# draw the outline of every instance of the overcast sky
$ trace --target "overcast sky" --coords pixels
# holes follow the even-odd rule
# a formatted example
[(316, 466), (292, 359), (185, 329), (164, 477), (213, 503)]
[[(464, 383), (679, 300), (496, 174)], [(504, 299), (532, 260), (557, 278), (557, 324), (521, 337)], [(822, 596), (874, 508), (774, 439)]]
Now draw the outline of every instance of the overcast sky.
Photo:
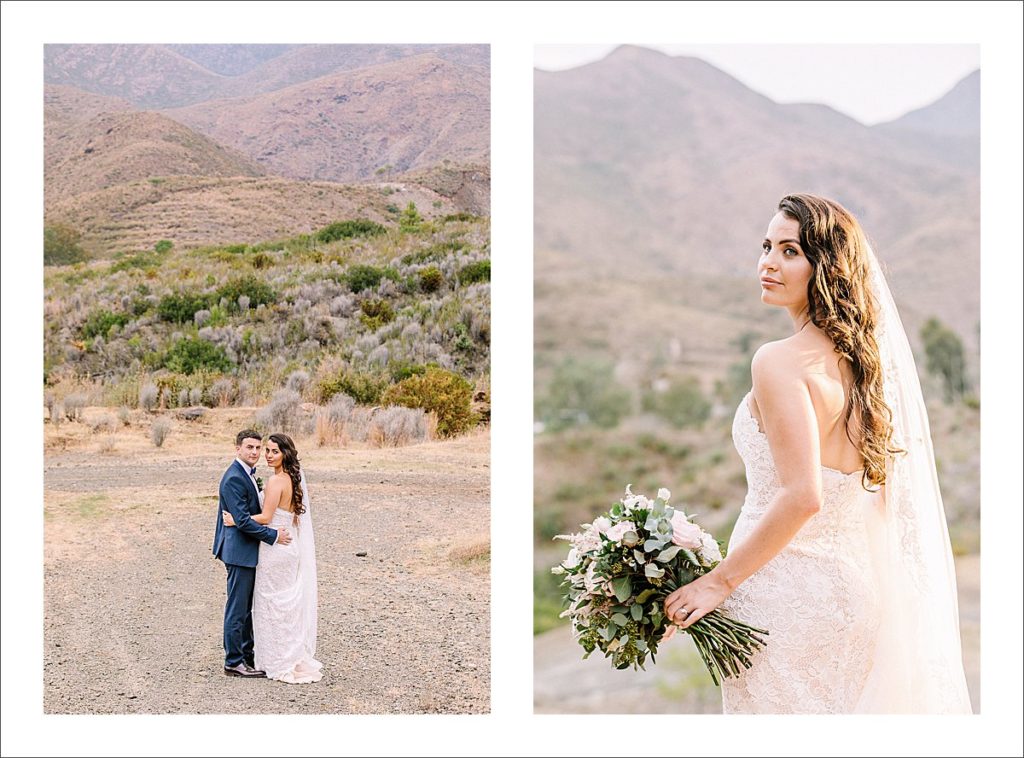
[[(641, 45), (671, 54), (699, 57), (731, 75), (753, 89), (780, 103), (807, 102), (826, 104), (868, 125), (891, 120), (917, 108), (930, 104), (950, 90), (962, 78), (980, 66), (979, 45), (918, 44), (908, 45), (885, 44), (775, 45), (746, 43), (709, 45)], [(615, 45), (537, 45), (535, 49), (535, 66), (547, 70), (560, 70), (602, 59)]]

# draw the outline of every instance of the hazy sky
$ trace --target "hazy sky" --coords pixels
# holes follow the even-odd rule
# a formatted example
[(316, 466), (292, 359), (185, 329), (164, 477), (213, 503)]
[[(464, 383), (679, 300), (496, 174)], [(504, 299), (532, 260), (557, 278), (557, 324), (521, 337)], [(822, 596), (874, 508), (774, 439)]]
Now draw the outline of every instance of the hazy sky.
[[(699, 57), (731, 75), (753, 89), (780, 103), (809, 102), (826, 104), (868, 125), (891, 120), (919, 107), (930, 104), (950, 90), (959, 80), (980, 66), (979, 45), (916, 44), (912, 45), (878, 44), (851, 44), (805, 45), (785, 44), (643, 45), (670, 54)], [(600, 59), (613, 49), (615, 45), (537, 45), (535, 49), (535, 66), (547, 70), (567, 69)]]

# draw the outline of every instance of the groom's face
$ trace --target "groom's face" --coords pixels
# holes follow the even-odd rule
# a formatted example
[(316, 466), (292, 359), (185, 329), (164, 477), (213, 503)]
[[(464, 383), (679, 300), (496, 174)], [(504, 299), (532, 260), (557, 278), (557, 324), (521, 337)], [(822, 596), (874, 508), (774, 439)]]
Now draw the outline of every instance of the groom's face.
[(261, 440), (253, 438), (245, 438), (237, 448), (237, 454), (239, 459), (247, 463), (251, 466), (255, 466), (259, 462), (262, 445)]

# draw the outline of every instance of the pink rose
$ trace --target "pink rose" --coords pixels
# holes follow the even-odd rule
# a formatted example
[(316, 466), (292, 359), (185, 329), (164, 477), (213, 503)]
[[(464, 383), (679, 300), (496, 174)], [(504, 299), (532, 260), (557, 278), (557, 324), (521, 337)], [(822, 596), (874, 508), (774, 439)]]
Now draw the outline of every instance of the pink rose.
[(672, 543), (687, 549), (692, 550), (696, 549), (702, 545), (702, 530), (696, 525), (688, 521), (686, 515), (680, 511), (675, 511), (671, 521), (673, 529)]
[(607, 530), (606, 535), (609, 539), (615, 542), (620, 543), (626, 532), (635, 531), (636, 527), (631, 521), (623, 521), (613, 526)]

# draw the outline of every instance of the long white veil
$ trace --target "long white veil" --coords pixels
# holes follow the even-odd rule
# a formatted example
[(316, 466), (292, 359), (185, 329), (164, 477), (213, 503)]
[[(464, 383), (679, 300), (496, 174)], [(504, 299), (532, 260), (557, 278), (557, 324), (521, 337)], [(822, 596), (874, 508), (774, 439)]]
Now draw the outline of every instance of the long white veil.
[(883, 371), (885, 401), (893, 412), (894, 444), (907, 452), (894, 456), (887, 467), (887, 482), (880, 492), (865, 497), (882, 594), (883, 614), (879, 644), (867, 688), (857, 711), (871, 713), (972, 713), (962, 661), (955, 569), (936, 469), (927, 413), (913, 354), (879, 262), (869, 247), (870, 285), (878, 310), (877, 339)]
[(299, 571), (303, 602), (301, 612), (303, 616), (304, 644), (311, 659), (316, 655), (317, 625), (317, 579), (315, 547), (310, 507), (310, 496), (304, 472), (300, 470), (300, 481), (303, 494), (302, 500), (305, 511), (298, 517), (297, 540), (299, 547)]

